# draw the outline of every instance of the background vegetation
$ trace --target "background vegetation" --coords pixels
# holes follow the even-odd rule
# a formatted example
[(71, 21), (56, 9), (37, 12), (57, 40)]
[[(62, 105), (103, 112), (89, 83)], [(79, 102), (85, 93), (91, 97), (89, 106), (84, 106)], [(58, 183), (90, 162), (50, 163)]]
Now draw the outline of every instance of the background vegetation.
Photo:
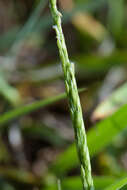
[[(57, 182), (60, 178), (62, 190), (82, 190), (80, 178), (80, 171), (74, 141), (74, 136), (70, 118), (63, 80), (63, 76), (59, 61), (58, 50), (56, 44), (56, 40), (55, 33), (52, 29), (52, 18), (49, 9), (49, 2), (46, 0), (24, 0), (20, 1), (8, 0), (0, 1), (0, 190), (58, 190)], [(96, 190), (107, 190), (126, 189), (127, 177), (127, 152), (126, 148), (127, 144), (127, 106), (126, 102), (127, 92), (127, 7), (127, 0), (58, 0), (58, 6), (63, 14), (63, 28), (70, 58), (74, 62), (77, 81), (79, 89), (85, 123), (87, 131), (88, 144), (90, 153), (95, 186)]]

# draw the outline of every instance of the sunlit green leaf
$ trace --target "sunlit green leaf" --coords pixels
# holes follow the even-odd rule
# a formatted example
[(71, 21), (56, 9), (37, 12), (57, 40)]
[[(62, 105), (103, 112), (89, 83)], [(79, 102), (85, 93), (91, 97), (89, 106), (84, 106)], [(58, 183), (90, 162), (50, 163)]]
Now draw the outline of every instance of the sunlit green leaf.
[(100, 104), (98, 105), (93, 114), (92, 118), (95, 120), (101, 119), (108, 116), (109, 115), (110, 115), (120, 107), (127, 102), (126, 100), (127, 90), (127, 83), (124, 84), (117, 89), (106, 99)]
[(124, 178), (116, 182), (112, 185), (104, 189), (107, 190), (119, 190), (127, 184), (127, 178)]
[[(82, 190), (82, 186), (81, 179), (80, 177), (69, 177), (61, 180), (61, 184), (62, 190)], [(94, 181), (95, 189), (97, 190), (101, 190), (113, 183), (114, 183), (116, 179), (115, 177), (102, 176), (100, 177), (94, 177)], [(57, 185), (54, 180), (54, 184), (50, 185), (43, 189), (46, 190), (57, 190)]]
[[(114, 138), (115, 137), (127, 127), (127, 119), (126, 121), (127, 115), (127, 105), (124, 105), (116, 112), (111, 116), (104, 120), (96, 124), (93, 128), (88, 131), (87, 135), (88, 145), (91, 157), (95, 156), (107, 146), (111, 143)], [(52, 169), (56, 174), (61, 175), (65, 174), (67, 172), (71, 169), (77, 166), (79, 163), (77, 156), (75, 145), (73, 143), (68, 149), (58, 156), (55, 163), (53, 164)]]

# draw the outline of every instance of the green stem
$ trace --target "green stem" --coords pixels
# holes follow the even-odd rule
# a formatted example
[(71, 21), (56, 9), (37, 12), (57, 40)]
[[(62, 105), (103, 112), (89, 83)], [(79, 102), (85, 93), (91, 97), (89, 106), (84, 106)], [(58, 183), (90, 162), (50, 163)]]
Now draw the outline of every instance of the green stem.
[(57, 43), (61, 60), (64, 74), (64, 78), (66, 89), (68, 99), (70, 108), (71, 116), (74, 128), (76, 141), (78, 153), (81, 165), (81, 174), (83, 185), (83, 189), (86, 190), (92, 190), (94, 189), (93, 184), (93, 180), (91, 174), (91, 167), (89, 153), (87, 145), (87, 142), (85, 129), (83, 119), (81, 106), (76, 83), (74, 71), (74, 64), (70, 62), (69, 58), (62, 29), (61, 24), (61, 14), (57, 9), (57, 1), (55, 0), (50, 0), (50, 3), (52, 15), (54, 22), (55, 25), (52, 27), (55, 29), (57, 38)]
[(59, 179), (58, 181), (58, 190), (62, 190), (61, 185), (61, 183)]

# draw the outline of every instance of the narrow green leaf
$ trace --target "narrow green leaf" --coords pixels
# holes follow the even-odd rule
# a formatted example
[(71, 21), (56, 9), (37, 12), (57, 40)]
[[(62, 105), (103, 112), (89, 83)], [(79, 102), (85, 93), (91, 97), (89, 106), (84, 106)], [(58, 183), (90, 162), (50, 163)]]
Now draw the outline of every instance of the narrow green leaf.
[[(82, 187), (81, 178), (77, 176), (75, 177), (69, 177), (61, 180), (62, 188), (62, 190), (82, 190)], [(107, 176), (101, 176), (101, 177), (96, 176), (92, 179), (94, 179), (94, 183), (95, 187), (96, 190), (101, 190), (114, 183), (116, 179), (115, 177)], [(54, 180), (54, 184), (46, 186), (44, 189), (45, 190), (57, 190), (57, 187)]]
[(121, 188), (119, 189), (121, 190), (127, 190), (127, 185), (125, 185)]
[[(10, 121), (16, 119), (18, 117), (22, 116), (26, 114), (28, 114), (39, 109), (54, 103), (60, 100), (65, 98), (66, 97), (66, 93), (64, 93), (50, 98), (48, 98), (44, 100), (37, 101), (30, 104), (19, 107), (0, 116), (0, 126), (4, 124), (6, 124)], [(85, 89), (80, 89), (79, 92), (83, 91)]]
[(20, 102), (21, 104), (21, 98), (16, 88), (13, 87), (9, 85), (5, 78), (4, 77), (1, 73), (0, 71), (0, 94), (4, 97), (13, 105), (14, 105), (14, 106), (19, 104)]
[[(87, 134), (88, 144), (89, 149), (91, 157), (92, 156), (94, 156), (104, 149), (107, 146), (111, 143), (114, 138), (115, 137), (127, 127), (127, 104), (123, 106), (116, 112), (111, 116), (104, 120), (98, 123), (89, 130)], [(78, 166), (78, 160), (76, 152), (75, 144), (72, 144), (68, 149), (58, 156), (55, 162), (51, 167), (54, 172), (58, 175), (63, 175), (71, 169)]]
[[(81, 179), (78, 177), (70, 177), (70, 178), (63, 180), (62, 184), (63, 190), (82, 190), (82, 188)], [(105, 188), (107, 186), (113, 183), (114, 183), (114, 182), (116, 178), (112, 177), (103, 176), (101, 177), (96, 177), (96, 176), (92, 179), (94, 179), (94, 183), (95, 187), (96, 190), (101, 190)]]
[(28, 114), (39, 109), (40, 108), (42, 108), (49, 105), (62, 99), (66, 97), (66, 95), (64, 92), (63, 94), (49, 98), (48, 98), (44, 100), (37, 101), (27, 105), (25, 105), (21, 107), (19, 107), (2, 115), (0, 117), (0, 125), (6, 124), (7, 123), (12, 120), (16, 119), (16, 118), (21, 116), (24, 115)]
[(127, 83), (125, 83), (117, 89), (108, 97), (103, 102), (98, 105), (93, 114), (92, 117), (94, 120), (98, 120), (104, 118), (102, 117), (106, 117), (110, 115), (120, 107), (126, 103), (127, 101), (126, 102), (127, 88)]
[(119, 34), (122, 31), (125, 19), (125, 1), (123, 0), (108, 0), (109, 7), (108, 22), (108, 27), (111, 32), (115, 35)]
[(116, 182), (112, 185), (104, 189), (107, 190), (118, 190), (125, 186), (127, 183), (127, 177), (125, 178), (124, 178)]

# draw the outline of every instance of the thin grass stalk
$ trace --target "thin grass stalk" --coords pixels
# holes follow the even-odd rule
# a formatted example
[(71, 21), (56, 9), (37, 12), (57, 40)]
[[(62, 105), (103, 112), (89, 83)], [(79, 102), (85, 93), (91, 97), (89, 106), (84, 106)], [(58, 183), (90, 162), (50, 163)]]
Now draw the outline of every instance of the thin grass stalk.
[(71, 116), (75, 133), (75, 137), (77, 146), (78, 155), (80, 160), (81, 168), (81, 175), (82, 179), (83, 187), (84, 190), (94, 190), (93, 181), (91, 173), (91, 166), (90, 161), (89, 152), (87, 144), (86, 134), (84, 124), (81, 106), (79, 97), (77, 87), (74, 70), (74, 63), (70, 62), (66, 46), (61, 24), (61, 13), (58, 11), (57, 6), (57, 1), (55, 0), (50, 0), (50, 6), (52, 15), (54, 22), (55, 25), (52, 27), (54, 28), (56, 32), (57, 42), (60, 57), (64, 74), (64, 80), (66, 88), (67, 95), (69, 103)]
[(61, 182), (58, 178), (57, 184), (58, 182), (58, 190), (62, 190), (61, 186)]

